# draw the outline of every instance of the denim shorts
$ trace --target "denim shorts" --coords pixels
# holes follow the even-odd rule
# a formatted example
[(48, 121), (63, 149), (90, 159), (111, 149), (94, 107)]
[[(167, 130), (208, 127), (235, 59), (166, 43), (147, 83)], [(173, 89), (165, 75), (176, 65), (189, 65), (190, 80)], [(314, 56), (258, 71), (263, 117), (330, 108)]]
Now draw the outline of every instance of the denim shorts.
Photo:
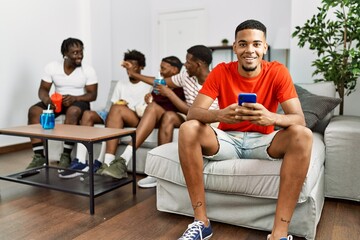
[(227, 131), (226, 132), (216, 128), (213, 128), (218, 140), (219, 146), (219, 150), (215, 155), (211, 156), (203, 156), (210, 160), (240, 159), (252, 159), (277, 160), (281, 160), (274, 158), (270, 157), (267, 150), (271, 143), (274, 137), (278, 131), (275, 131), (269, 134), (263, 134), (255, 132), (249, 132)]
[(105, 110), (98, 110), (100, 111), (96, 111), (99, 116), (103, 121), (103, 123), (106, 123), (106, 119), (108, 115), (109, 112)]

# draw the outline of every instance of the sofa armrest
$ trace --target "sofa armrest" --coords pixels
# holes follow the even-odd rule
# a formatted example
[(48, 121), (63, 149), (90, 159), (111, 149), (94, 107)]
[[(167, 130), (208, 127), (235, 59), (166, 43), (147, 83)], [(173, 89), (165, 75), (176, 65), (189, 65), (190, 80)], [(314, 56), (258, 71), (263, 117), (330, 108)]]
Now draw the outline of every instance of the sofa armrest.
[(360, 201), (360, 184), (359, 180), (360, 166), (360, 148), (358, 142), (360, 138), (360, 116), (334, 116), (331, 120), (325, 131), (324, 139), (326, 147), (325, 162), (325, 196), (330, 197)]

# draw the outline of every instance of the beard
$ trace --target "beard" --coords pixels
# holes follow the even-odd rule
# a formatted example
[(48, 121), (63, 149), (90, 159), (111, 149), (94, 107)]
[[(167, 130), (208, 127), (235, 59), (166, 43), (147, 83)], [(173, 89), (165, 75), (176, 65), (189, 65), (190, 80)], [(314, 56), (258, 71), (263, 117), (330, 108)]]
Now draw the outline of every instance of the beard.
[(247, 72), (251, 72), (256, 70), (257, 68), (257, 66), (251, 67), (247, 67), (243, 65), (242, 64), (242, 69)]

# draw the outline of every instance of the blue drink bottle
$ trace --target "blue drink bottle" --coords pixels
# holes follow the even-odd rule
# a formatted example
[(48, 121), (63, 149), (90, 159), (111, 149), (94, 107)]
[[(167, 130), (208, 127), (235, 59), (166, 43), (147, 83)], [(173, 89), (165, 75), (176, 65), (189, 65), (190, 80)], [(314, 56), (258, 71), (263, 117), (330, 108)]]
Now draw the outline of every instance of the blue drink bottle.
[(165, 80), (161, 75), (160, 72), (157, 77), (154, 81), (153, 87), (153, 91), (157, 96), (159, 93), (158, 89), (157, 91), (156, 88), (159, 85), (166, 85), (166, 81)]

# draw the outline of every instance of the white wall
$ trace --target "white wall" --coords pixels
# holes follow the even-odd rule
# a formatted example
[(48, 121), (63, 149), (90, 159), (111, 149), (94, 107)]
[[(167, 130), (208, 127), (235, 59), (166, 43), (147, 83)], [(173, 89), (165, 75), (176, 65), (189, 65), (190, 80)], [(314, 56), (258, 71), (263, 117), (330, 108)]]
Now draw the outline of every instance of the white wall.
[(151, 57), (152, 53), (151, 42), (152, 44), (151, 31), (151, 1), (145, 0), (138, 0), (126, 1), (112, 0), (111, 3), (112, 4), (110, 13), (111, 17), (111, 28), (112, 50), (112, 60), (111, 64), (112, 72), (112, 79), (117, 80), (127, 81), (128, 79), (125, 69), (120, 66), (120, 64), (123, 60), (124, 54), (127, 50), (132, 50), (134, 49), (143, 53), (146, 59), (146, 66), (142, 74), (152, 74), (151, 63), (154, 62)]
[[(2, 113), (0, 117), (0, 128), (27, 124), (27, 114), (28, 108), (39, 100), (37, 93), (44, 66), (50, 61), (61, 59), (60, 47), (63, 40), (69, 37), (75, 37), (83, 40), (85, 47), (84, 63), (92, 64), (97, 71), (100, 87), (104, 81), (109, 82), (111, 78), (111, 41), (110, 0), (59, 0), (55, 1), (41, 0), (0, 0), (0, 34), (2, 38), (0, 46), (0, 77), (1, 81), (0, 96), (0, 108)], [(4, 146), (27, 141), (27, 138), (0, 136), (0, 146)], [(99, 91), (99, 97), (106, 94)]]
[[(237, 25), (244, 20), (252, 18), (262, 21), (268, 27), (268, 34), (267, 38), (270, 45), (274, 45), (279, 33), (277, 29), (285, 29), (285, 33), (280, 34), (285, 36), (290, 34), (296, 25), (300, 25), (316, 11), (316, 7), (320, 0), (275, 0), (271, 1), (261, 0), (254, 2), (234, 0), (229, 0), (221, 2), (217, 0), (185, 0), (179, 1), (157, 0), (135, 0), (129, 1), (105, 0), (0, 0), (0, 35), (2, 39), (0, 46), (0, 77), (1, 81), (0, 96), (0, 128), (26, 124), (28, 107), (38, 101), (37, 92), (44, 66), (50, 61), (61, 58), (60, 47), (62, 40), (70, 36), (82, 39), (85, 45), (85, 52), (84, 63), (90, 64), (96, 69), (99, 80), (99, 92), (97, 101), (93, 105), (94, 109), (104, 106), (109, 89), (110, 80), (127, 80), (126, 71), (118, 64), (122, 61), (124, 52), (130, 49), (137, 49), (145, 54), (147, 63), (144, 73), (152, 76), (158, 71), (160, 59), (164, 56), (159, 56), (156, 42), (157, 36), (155, 31), (159, 13), (200, 8), (205, 9), (207, 14), (208, 32), (207, 40), (204, 45), (220, 45), (221, 39), (228, 38), (231, 44), (234, 39), (234, 31)], [(295, 82), (313, 82), (311, 75), (313, 70), (310, 66), (314, 56), (307, 48), (299, 49), (296, 45), (296, 40), (289, 38), (290, 44), (290, 71)], [(360, 90), (346, 99), (345, 104), (345, 114), (360, 115), (360, 111), (356, 103), (360, 101)], [(0, 147), (29, 140), (12, 137), (0, 136)], [(283, 53), (279, 50), (274, 50), (272, 59), (283, 61)]]

